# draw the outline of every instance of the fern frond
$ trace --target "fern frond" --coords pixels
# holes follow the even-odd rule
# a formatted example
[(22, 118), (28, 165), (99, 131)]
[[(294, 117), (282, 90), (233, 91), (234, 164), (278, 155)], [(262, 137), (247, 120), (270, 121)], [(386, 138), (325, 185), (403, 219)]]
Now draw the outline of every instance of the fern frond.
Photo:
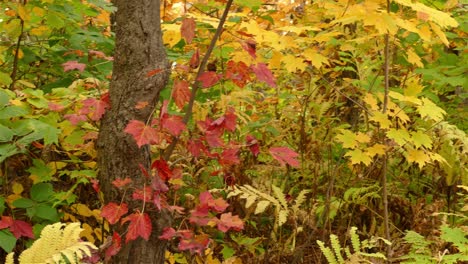
[(276, 211), (278, 211), (277, 220), (278, 226), (280, 227), (285, 223), (286, 223), (288, 215), (288, 210), (281, 209), (277, 208), (280, 209)]
[(293, 206), (292, 207), (293, 212), (297, 212), (298, 211), (300, 206), (306, 201), (306, 196), (309, 192), (310, 194), (310, 190), (305, 189), (300, 192), (295, 200), (295, 202)]
[(85, 256), (91, 256), (91, 249), (98, 249), (92, 243), (80, 241), (80, 234), (83, 229), (80, 227), (80, 223), (72, 223), (68, 225), (61, 223), (58, 223), (46, 226), (42, 231), (39, 239), (35, 241), (31, 247), (23, 252), (19, 257), (19, 261), (21, 264), (34, 263), (59, 263), (66, 260), (66, 263), (74, 264), (79, 263), (78, 261)]
[(329, 247), (325, 247), (324, 243), (322, 241), (318, 240), (316, 241), (319, 246), (319, 247), (327, 260), (329, 264), (339, 264), (338, 260), (335, 257), (335, 256)]
[(270, 201), (262, 200), (263, 201), (259, 201), (257, 204), (256, 210), (255, 210), (254, 214), (258, 214), (263, 213), (270, 204), (271, 204)]
[(357, 231), (357, 227), (351, 227), (350, 234), (351, 241), (352, 247), (354, 252), (359, 252), (361, 249), (361, 242), (359, 237), (356, 232)]
[(344, 260), (341, 254), (342, 248), (339, 241), (338, 237), (335, 235), (333, 233), (330, 237), (331, 246), (336, 256), (336, 258), (339, 262), (340, 263), (344, 263)]
[(274, 185), (272, 185), (272, 189), (275, 196), (280, 203), (283, 207), (284, 208), (288, 208), (287, 202), (284, 194), (280, 188)]
[(8, 254), (5, 261), (5, 264), (14, 264), (14, 252), (12, 252)]

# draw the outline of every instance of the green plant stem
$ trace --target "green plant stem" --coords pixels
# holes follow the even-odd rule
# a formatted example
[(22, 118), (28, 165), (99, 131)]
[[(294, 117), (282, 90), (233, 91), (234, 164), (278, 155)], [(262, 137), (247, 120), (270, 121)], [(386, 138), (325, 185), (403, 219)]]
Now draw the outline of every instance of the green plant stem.
[[(231, 6), (234, 0), (228, 0), (225, 9), (218, 25), (218, 27), (205, 54), (200, 65), (195, 79), (193, 83), (192, 88), (191, 94), (183, 120), (186, 125), (190, 119), (192, 115), (195, 98), (198, 91), (200, 87), (200, 83), (198, 79), (205, 70), (206, 66), (217, 41), (221, 35), (223, 30), (224, 25)], [(172, 154), (178, 142), (178, 137), (173, 137), (171, 143), (165, 151), (163, 156), (165, 160), (168, 160)]]

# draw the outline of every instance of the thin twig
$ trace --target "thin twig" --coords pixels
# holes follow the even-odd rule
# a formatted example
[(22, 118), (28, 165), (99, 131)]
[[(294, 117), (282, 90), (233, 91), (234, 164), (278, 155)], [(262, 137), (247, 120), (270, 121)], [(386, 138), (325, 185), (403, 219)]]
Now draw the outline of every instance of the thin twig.
[(12, 83), (10, 85), (10, 90), (13, 90), (16, 79), (18, 67), (19, 55), (20, 46), (22, 39), (24, 27), (24, 23), (23, 19), (20, 18), (20, 26), (21, 28), (20, 33), (18, 37), (15, 50), (15, 54), (13, 64), (13, 68), (10, 77), (12, 79)]
[[(186, 112), (183, 118), (183, 121), (186, 125), (190, 119), (192, 115), (195, 98), (198, 91), (200, 87), (200, 83), (198, 79), (205, 70), (207, 64), (210, 56), (215, 46), (217, 41), (221, 35), (223, 30), (223, 27), (227, 18), (228, 13), (231, 6), (234, 0), (228, 0), (223, 14), (221, 18), (214, 36), (201, 63), (196, 77), (192, 86), (191, 96), (187, 106)], [(168, 160), (172, 154), (179, 140), (178, 137), (173, 137), (171, 143), (165, 151), (163, 156), (165, 160)]]

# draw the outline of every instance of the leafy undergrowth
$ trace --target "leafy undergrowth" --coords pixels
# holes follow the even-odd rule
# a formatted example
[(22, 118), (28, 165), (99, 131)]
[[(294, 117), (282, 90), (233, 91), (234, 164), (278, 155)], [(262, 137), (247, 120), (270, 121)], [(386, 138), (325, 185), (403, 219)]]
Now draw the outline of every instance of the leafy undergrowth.
[[(35, 1), (7, 3), (0, 17), (5, 38), (0, 47), (0, 93), (0, 160), (1, 164), (0, 227), (1, 260), (10, 252), (19, 254), (32, 245), (46, 225), (61, 222), (81, 222), (81, 238), (97, 246), (85, 263), (111, 260), (123, 244), (138, 239), (149, 239), (153, 226), (147, 210), (170, 210), (174, 223), (158, 237), (170, 241), (166, 255), (167, 263), (343, 263), (352, 263), (366, 259), (378, 264), (385, 256), (393, 262), (452, 263), (463, 260), (467, 253), (467, 160), (465, 71), (466, 67), (466, 15), (458, 1), (435, 1), (430, 6), (403, 0), (393, 1), (388, 10), (385, 2), (365, 1), (356, 4), (324, 0), (306, 4), (267, 3), (263, 1), (238, 1), (230, 14), (206, 71), (196, 79), (196, 71), (218, 24), (218, 18), (212, 15), (224, 8), (224, 3), (195, 1), (193, 8), (176, 1), (166, 6), (163, 21), (164, 39), (169, 57), (173, 61), (172, 78), (155, 107), (142, 100), (135, 105), (136, 110), (151, 106), (155, 114), (146, 122), (130, 120), (125, 130), (139, 147), (150, 147), (152, 151), (151, 171), (142, 170), (145, 186), (137, 186), (131, 178), (116, 179), (112, 184), (117, 194), (133, 198), (138, 207), (118, 201), (106, 201), (99, 188), (96, 148), (100, 119), (111, 106), (108, 90), (112, 64), (113, 37), (109, 27), (112, 8), (104, 1), (73, 1), (73, 5)], [(186, 124), (182, 118), (196, 82), (202, 87), (195, 99), (191, 121)], [(164, 152), (177, 137), (178, 144), (170, 157), (164, 157)], [(389, 72), (385, 74), (385, 46), (390, 53)], [(387, 179), (388, 198), (383, 195), (382, 176)], [(160, 68), (141, 75), (148, 79), (159, 73)], [(117, 225), (126, 227), (125, 233), (113, 232)], [(389, 223), (388, 237), (385, 230), (386, 219)], [(391, 245), (391, 256), (387, 255), (387, 245)], [(385, 202), (390, 214), (384, 215)]]

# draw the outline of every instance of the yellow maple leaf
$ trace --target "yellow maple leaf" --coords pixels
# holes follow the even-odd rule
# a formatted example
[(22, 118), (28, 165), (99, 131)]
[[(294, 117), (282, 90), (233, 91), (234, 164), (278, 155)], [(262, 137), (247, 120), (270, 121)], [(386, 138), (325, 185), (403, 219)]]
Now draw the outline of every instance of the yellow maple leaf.
[(413, 143), (416, 148), (417, 149), (423, 146), (427, 148), (431, 148), (432, 146), (432, 141), (430, 137), (428, 135), (421, 131), (415, 131), (411, 132), (411, 139)]
[(405, 145), (408, 141), (411, 141), (411, 139), (410, 135), (407, 130), (403, 129), (398, 129), (392, 128), (388, 130), (386, 134), (388, 138), (394, 140), (397, 144), (401, 146)]
[(431, 161), (431, 159), (429, 155), (424, 152), (426, 151), (422, 150), (416, 150), (412, 149), (407, 152), (407, 161), (411, 163), (417, 163), (420, 169), (427, 163)]
[(413, 2), (410, 0), (395, 0), (396, 3), (409, 7), (415, 11), (425, 13), (428, 15), (428, 19), (436, 23), (442, 27), (442, 28), (449, 27), (456, 27), (458, 26), (458, 22), (447, 13), (438, 10), (427, 6), (419, 2)]
[(379, 110), (378, 103), (376, 99), (371, 93), (367, 93), (363, 99), (366, 104), (369, 105), (370, 109), (376, 111), (378, 111)]
[(371, 163), (372, 160), (370, 156), (366, 153), (359, 149), (353, 149), (355, 150), (351, 150), (346, 153), (345, 156), (350, 158), (351, 164), (355, 165), (356, 164), (362, 163), (367, 166)]
[(343, 129), (341, 131), (341, 134), (337, 135), (336, 138), (337, 141), (342, 143), (344, 148), (348, 148), (353, 149), (356, 147), (357, 147), (358, 143), (356, 139), (356, 134), (349, 130)]
[(421, 105), (417, 106), (417, 110), (423, 119), (424, 118), (428, 117), (428, 118), (433, 120), (437, 122), (442, 120), (443, 119), (446, 112), (441, 108), (434, 104), (430, 99), (426, 98), (422, 98), (421, 101)]
[(424, 87), (419, 83), (420, 79), (419, 77), (414, 77), (416, 78), (412, 78), (407, 81), (405, 86), (404, 93), (405, 96), (418, 96), (422, 91)]
[(303, 60), (302, 58), (294, 56), (290, 54), (288, 54), (281, 59), (285, 66), (285, 68), (288, 72), (293, 73), (297, 71), (297, 70), (302, 71), (304, 71), (307, 65)]
[(424, 67), (424, 65), (421, 60), (421, 59), (415, 52), (412, 48), (410, 48), (406, 50), (407, 60), (410, 63), (419, 67)]
[(386, 149), (385, 145), (381, 144), (376, 144), (366, 149), (366, 155), (367, 155), (372, 158), (373, 157), (376, 155), (384, 155), (386, 153)]
[(304, 51), (302, 55), (303, 55), (306, 60), (311, 61), (312, 65), (318, 69), (320, 69), (321, 68), (323, 64), (328, 65), (329, 65), (328, 58), (322, 55), (316, 51), (312, 49), (306, 49), (308, 50)]
[(390, 128), (391, 124), (391, 122), (388, 117), (388, 115), (380, 112), (374, 112), (372, 116), (369, 119), (376, 122), (380, 125), (381, 128), (385, 129)]
[(438, 39), (442, 41), (442, 43), (446, 45), (447, 47), (449, 46), (449, 42), (445, 34), (438, 25), (434, 24), (436, 23), (429, 22), (429, 24), (431, 28), (435, 34), (438, 38)]

